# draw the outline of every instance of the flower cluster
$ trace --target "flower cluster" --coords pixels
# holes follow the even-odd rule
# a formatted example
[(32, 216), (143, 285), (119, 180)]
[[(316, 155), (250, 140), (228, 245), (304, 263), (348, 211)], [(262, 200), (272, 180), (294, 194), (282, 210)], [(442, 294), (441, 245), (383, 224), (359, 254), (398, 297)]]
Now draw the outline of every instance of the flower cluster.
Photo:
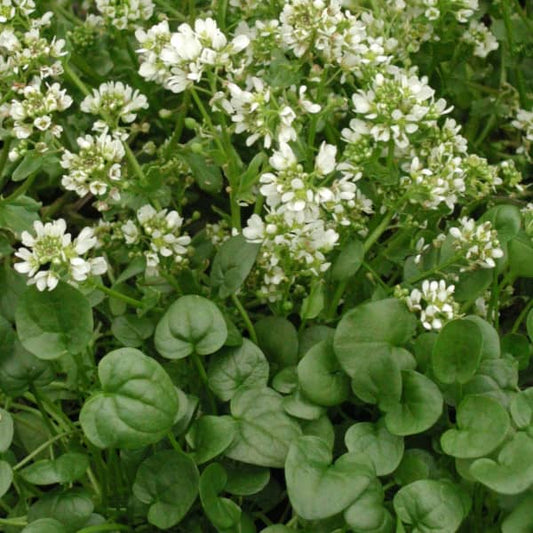
[(141, 62), (140, 73), (145, 79), (162, 83), (164, 87), (175, 93), (181, 93), (201, 80), (205, 69), (219, 66), (224, 67), (230, 64), (232, 55), (241, 51), (248, 45), (249, 39), (243, 35), (236, 36), (230, 43), (212, 18), (195, 20), (194, 28), (185, 23), (181, 24), (176, 33), (170, 33), (166, 23), (161, 23), (147, 31), (139, 30), (135, 34), (141, 46), (138, 51), (141, 55)]
[(78, 153), (73, 153), (67, 150), (64, 151), (61, 161), (61, 166), (68, 171), (62, 178), (61, 182), (64, 189), (74, 191), (81, 197), (90, 193), (102, 200), (97, 207), (103, 210), (108, 207), (105, 201), (108, 197), (116, 201), (120, 200), (120, 190), (124, 189), (126, 185), (121, 182), (122, 172), (120, 163), (126, 154), (121, 140), (114, 138), (106, 132), (96, 137), (89, 134), (78, 138), (77, 142), (80, 149)]
[(72, 98), (67, 94), (65, 89), (61, 89), (59, 83), (55, 83), (50, 86), (44, 86), (38, 81), (27, 86), (20, 90), (21, 100), (13, 99), (9, 107), (9, 115), (13, 119), (14, 123), (13, 131), (18, 139), (27, 139), (35, 132), (49, 132), (55, 137), (59, 137), (62, 131), (62, 127), (56, 124), (54, 124), (52, 114), (58, 112), (64, 111), (70, 107), (72, 103)]
[(468, 29), (464, 33), (462, 37), (465, 42), (473, 46), (474, 46), (474, 55), (482, 58), (486, 58), (488, 54), (498, 48), (498, 42), (488, 27), (481, 22), (471, 20)]
[(141, 21), (151, 18), (154, 8), (153, 0), (96, 0), (96, 6), (98, 10), (109, 23), (119, 29), (124, 29), (131, 25), (135, 25)]
[(28, 276), (28, 284), (34, 284), (41, 291), (54, 289), (61, 279), (75, 285), (88, 279), (89, 276), (95, 276), (103, 274), (107, 271), (107, 263), (103, 257), (98, 257), (87, 259), (83, 257), (96, 245), (97, 241), (91, 228), (86, 227), (81, 231), (76, 239), (72, 240), (71, 234), (66, 232), (66, 223), (62, 218), (45, 224), (38, 221), (34, 222), (34, 235), (24, 231), (21, 236), (22, 246), (14, 255), (22, 260), (14, 265), (17, 271)]
[(515, 119), (510, 123), (513, 127), (523, 132), (522, 144), (517, 151), (528, 156), (533, 140), (533, 111), (528, 111), (524, 109), (518, 109)]
[(453, 296), (455, 289), (454, 285), (447, 286), (444, 280), (436, 281), (425, 280), (422, 284), (421, 290), (417, 288), (413, 289), (411, 293), (405, 294), (405, 290), (400, 289), (396, 291), (396, 296), (403, 300), (407, 305), (410, 311), (414, 312), (420, 315), (420, 320), (424, 328), (428, 330), (440, 330), (445, 324), (445, 323), (458, 317), (458, 304), (454, 301)]
[(148, 102), (146, 97), (137, 90), (121, 82), (107, 82), (100, 85), (98, 89), (94, 89), (92, 95), (87, 96), (81, 103), (80, 107), (82, 111), (95, 115), (102, 116), (113, 125), (118, 125), (119, 121), (128, 124), (133, 122), (136, 118), (138, 111), (142, 109), (148, 109)]
[(492, 229), (492, 225), (489, 220), (480, 224), (476, 224), (475, 220), (467, 217), (459, 219), (460, 227), (453, 227), (448, 231), (454, 240), (453, 245), (456, 250), (464, 254), (465, 258), (468, 262), (471, 269), (476, 267), (487, 268), (493, 268), (496, 266), (495, 259), (501, 258), (504, 254), (499, 242), (496, 230)]
[(177, 211), (164, 209), (158, 211), (148, 204), (138, 209), (136, 216), (137, 223), (130, 219), (120, 227), (123, 239), (128, 246), (136, 246), (141, 249), (146, 261), (148, 277), (158, 275), (160, 263), (163, 258), (171, 258), (173, 263), (182, 267), (187, 264), (188, 247), (191, 242), (190, 237), (182, 232), (183, 219)]

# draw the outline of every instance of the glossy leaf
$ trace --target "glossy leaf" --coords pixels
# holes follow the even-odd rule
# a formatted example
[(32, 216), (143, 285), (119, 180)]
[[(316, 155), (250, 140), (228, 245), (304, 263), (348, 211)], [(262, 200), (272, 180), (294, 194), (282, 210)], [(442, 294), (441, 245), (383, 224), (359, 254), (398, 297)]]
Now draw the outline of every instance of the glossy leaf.
[(29, 483), (37, 485), (48, 485), (58, 483), (69, 483), (74, 481), (83, 476), (89, 465), (89, 460), (87, 455), (75, 452), (68, 452), (53, 460), (47, 459), (38, 461), (20, 471), (20, 475)]
[(155, 331), (155, 342), (156, 348), (161, 355), (170, 359), (180, 359), (188, 356), (193, 353), (205, 355), (215, 352), (222, 347), (227, 337), (227, 328), (224, 317), (216, 305), (207, 299), (197, 295), (188, 295), (182, 297), (172, 304), (158, 324)]
[(194, 451), (190, 454), (198, 466), (216, 457), (224, 452), (231, 444), (234, 440), (236, 429), (234, 420), (228, 416), (216, 416), (204, 415), (195, 421), (186, 436), (188, 442)]
[(84, 404), (80, 414), (80, 420), (84, 433), (95, 446), (102, 448), (110, 447), (137, 448), (157, 442), (169, 431), (173, 424), (178, 411), (178, 396), (170, 378), (163, 369), (155, 360), (132, 348), (125, 348), (109, 352), (98, 364), (98, 373), (103, 391), (95, 394)]
[(275, 363), (281, 367), (291, 366), (297, 363), (298, 357), (298, 334), (293, 324), (284, 318), (278, 317), (265, 317), (256, 323), (255, 326), (259, 346), (266, 356), (269, 361)]

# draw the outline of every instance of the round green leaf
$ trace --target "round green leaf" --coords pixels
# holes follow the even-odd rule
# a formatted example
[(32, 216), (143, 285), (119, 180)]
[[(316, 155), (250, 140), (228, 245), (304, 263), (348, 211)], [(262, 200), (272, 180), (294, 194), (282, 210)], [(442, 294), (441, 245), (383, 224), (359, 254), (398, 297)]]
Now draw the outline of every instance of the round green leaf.
[(338, 281), (346, 280), (357, 273), (363, 261), (365, 255), (363, 244), (358, 240), (354, 240), (347, 243), (342, 249), (333, 264), (331, 270), (331, 275), (333, 280)]
[(0, 453), (6, 452), (9, 448), (11, 444), (13, 437), (14, 431), (14, 427), (13, 420), (10, 413), (0, 408)]
[(98, 373), (103, 391), (92, 396), (84, 405), (80, 414), (80, 421), (84, 432), (91, 442), (98, 447), (138, 448), (159, 441), (171, 428), (177, 415), (179, 404), (177, 392), (170, 378), (159, 364), (155, 360), (132, 348), (125, 348), (109, 352), (98, 364)]
[(434, 373), (437, 379), (446, 384), (458, 383), (463, 384), (469, 381), (475, 374), (480, 362), (483, 345), (483, 340), (480, 328), (473, 320), (458, 319), (450, 322), (444, 326), (436, 340), (432, 355), (432, 364)]
[(185, 454), (171, 450), (159, 451), (147, 459), (139, 466), (133, 486), (133, 494), (142, 502), (149, 505), (148, 520), (151, 524), (161, 529), (167, 529), (179, 523), (190, 509), (197, 497), (199, 484), (199, 473), (193, 460)]
[(211, 359), (208, 370), (208, 378), (209, 386), (222, 401), (229, 401), (240, 387), (249, 388), (259, 388), (266, 387), (269, 375), (269, 367), (268, 362), (263, 353), (254, 343), (244, 338), (241, 346), (224, 348)]
[(348, 451), (367, 454), (374, 466), (377, 476), (388, 475), (396, 469), (401, 461), (404, 450), (404, 443), (403, 438), (396, 435), (392, 435), (387, 429), (382, 421), (375, 424), (367, 422), (358, 423), (351, 426), (346, 433), (344, 439)]
[(187, 295), (180, 298), (170, 306), (158, 324), (155, 331), (155, 342), (156, 348), (161, 355), (170, 359), (183, 359), (193, 353), (205, 355), (215, 352), (223, 346), (227, 336), (227, 328), (224, 317), (216, 305), (207, 299), (197, 295)]
[(417, 481), (402, 488), (395, 495), (393, 501), (394, 508), (399, 518), (403, 523), (411, 525), (413, 533), (449, 533), (457, 531), (464, 517), (464, 509), (462, 501), (456, 486), (449, 482), (425, 479)]
[(186, 437), (189, 444), (194, 450), (191, 455), (198, 466), (204, 463), (223, 453), (230, 445), (234, 438), (236, 429), (234, 420), (228, 416), (218, 416), (205, 415), (196, 420), (187, 434)]
[(508, 244), (509, 266), (511, 272), (517, 277), (533, 278), (533, 242), (531, 236), (521, 230), (514, 238), (510, 240)]
[(302, 436), (293, 442), (289, 450), (285, 466), (285, 474), (290, 502), (298, 515), (307, 520), (316, 520), (328, 518), (344, 510), (361, 495), (375, 478), (373, 469), (364, 456), (349, 453), (342, 456), (333, 464), (331, 450), (326, 442), (315, 436)]
[(490, 359), (497, 359), (501, 356), (500, 339), (498, 332), (490, 323), (478, 316), (470, 315), (464, 319), (474, 322), (479, 326), (482, 338), (481, 360)]
[(21, 533), (66, 533), (67, 531), (61, 522), (57, 520), (49, 518), (43, 518), (34, 521), (24, 528)]
[(317, 419), (302, 423), (302, 431), (304, 435), (309, 435), (319, 437), (329, 444), (330, 448), (333, 448), (335, 440), (335, 431), (332, 423), (326, 414)]
[(493, 227), (498, 233), (498, 239), (501, 243), (505, 243), (518, 234), (521, 226), (521, 214), (519, 209), (513, 205), (501, 204), (490, 209), (480, 218), (480, 222), (489, 221), (491, 222)]
[(224, 453), (230, 458), (254, 465), (280, 468), (284, 465), (290, 444), (301, 434), (301, 430), (297, 422), (283, 411), (283, 397), (271, 389), (265, 388), (261, 389), (242, 389), (237, 392), (231, 401), (231, 412), (236, 424), (236, 435), (232, 445)]
[(266, 317), (254, 324), (259, 346), (266, 356), (269, 361), (278, 364), (280, 368), (297, 364), (298, 359), (298, 334), (293, 324), (284, 318), (278, 317)]
[(498, 455), (497, 461), (487, 458), (476, 459), (470, 468), (470, 472), (475, 479), (497, 492), (504, 494), (518, 494), (528, 489), (533, 483), (533, 439), (523, 432), (517, 432), (510, 441), (503, 446)]
[(213, 463), (204, 470), (201, 476), (199, 489), (202, 506), (207, 516), (213, 525), (219, 530), (228, 530), (239, 523), (241, 516), (241, 510), (236, 503), (229, 499), (218, 496), (226, 488), (227, 479), (227, 475), (223, 467), (217, 463)]
[(11, 485), (13, 478), (13, 472), (11, 467), (9, 463), (0, 459), (0, 498), (4, 496), (9, 489)]
[(337, 327), (334, 338), (334, 350), (341, 366), (349, 376), (354, 377), (359, 371), (360, 362), (372, 356), (376, 349), (383, 345), (402, 346), (412, 337), (416, 328), (416, 319), (408, 310), (405, 305), (396, 299), (393, 298), (369, 302), (358, 306), (344, 315)]
[(439, 389), (429, 378), (415, 371), (402, 371), (402, 396), (400, 402), (389, 409), (385, 416), (385, 423), (388, 430), (395, 435), (405, 436), (423, 432), (430, 428), (438, 419), (442, 413), (443, 399)]
[(416, 448), (406, 450), (400, 463), (394, 474), (395, 481), (400, 485), (404, 486), (419, 480), (433, 477), (432, 474), (436, 469), (435, 459), (431, 453), (425, 450)]
[(350, 381), (348, 377), (342, 370), (336, 358), (333, 348), (332, 340), (326, 340), (314, 345), (307, 353), (300, 362), (297, 367), (298, 379), (301, 388), (304, 394), (314, 403), (325, 406), (334, 406), (342, 403), (349, 397)]
[(67, 531), (78, 531), (86, 524), (94, 509), (94, 504), (87, 492), (82, 489), (72, 489), (65, 492), (56, 492), (47, 493), (31, 506), (28, 512), (28, 521), (31, 522), (44, 518), (53, 519), (58, 521), (64, 526)]
[(291, 394), (287, 396), (283, 399), (283, 409), (290, 415), (296, 418), (309, 421), (318, 419), (323, 415), (325, 410), (324, 407), (317, 405), (311, 402), (303, 395), (299, 389), (297, 389)]
[(530, 533), (533, 529), (533, 513), (531, 512), (533, 508), (533, 494), (529, 494), (520, 502), (504, 520), (502, 523), (501, 530), (502, 533)]
[(494, 450), (503, 442), (510, 427), (510, 421), (506, 410), (495, 400), (487, 396), (473, 395), (465, 398), (458, 407), (456, 418), (458, 428), (446, 431), (441, 437), (441, 445), (444, 452), (449, 455), (459, 458), (475, 458), (490, 454)]
[(250, 465), (244, 463), (228, 462), (224, 467), (228, 476), (225, 490), (231, 494), (239, 496), (249, 496), (258, 493), (266, 486), (270, 479), (270, 470), (266, 468)]
[(38, 358), (47, 360), (56, 359), (67, 353), (76, 354), (82, 351), (90, 341), (93, 330), (93, 319), (91, 306), (86, 297), (73, 287), (65, 283), (60, 282), (54, 291), (40, 291), (31, 286), (21, 297), (16, 313), (16, 324), (18, 336), (23, 346)]
[(111, 330), (116, 339), (125, 346), (130, 347), (137, 347), (142, 345), (143, 341), (147, 339), (152, 335), (154, 328), (152, 321), (146, 317), (139, 317), (132, 314), (130, 315), (122, 315), (115, 318), (111, 325)]
[(37, 485), (48, 485), (58, 483), (68, 483), (76, 480), (83, 476), (89, 465), (89, 460), (86, 454), (74, 452), (68, 452), (53, 460), (47, 459), (38, 461), (20, 471), (20, 475), (28, 482)]
[(531, 423), (533, 419), (533, 387), (531, 387), (514, 395), (512, 399), (509, 407), (512, 418), (517, 427), (523, 429), (528, 427)]

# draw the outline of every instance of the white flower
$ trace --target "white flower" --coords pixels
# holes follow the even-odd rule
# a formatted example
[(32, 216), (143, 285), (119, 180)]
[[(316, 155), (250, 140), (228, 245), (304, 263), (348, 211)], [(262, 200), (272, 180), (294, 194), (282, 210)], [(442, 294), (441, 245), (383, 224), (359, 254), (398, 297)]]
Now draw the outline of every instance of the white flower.
[(336, 163), (335, 157), (336, 157), (337, 150), (336, 146), (328, 144), (325, 142), (323, 142), (320, 147), (319, 152), (315, 160), (315, 170), (324, 176), (331, 173), (335, 169)]

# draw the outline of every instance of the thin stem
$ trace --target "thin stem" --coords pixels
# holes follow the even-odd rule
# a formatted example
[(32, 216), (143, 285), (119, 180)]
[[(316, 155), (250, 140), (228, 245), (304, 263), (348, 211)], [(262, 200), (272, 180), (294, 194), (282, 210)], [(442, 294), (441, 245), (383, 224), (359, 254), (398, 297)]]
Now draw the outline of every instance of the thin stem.
[(167, 437), (172, 446), (174, 450), (180, 453), (184, 453), (180, 445), (177, 441), (174, 435), (170, 430), (167, 435)]
[(35, 180), (37, 176), (37, 172), (35, 172), (27, 178), (21, 185), (6, 198), (0, 199), (0, 203), (7, 203), (11, 202), (17, 198), (22, 195), (31, 187)]
[(8, 157), (10, 148), (13, 138), (11, 137), (7, 137), (6, 139), (5, 137), (3, 144), (2, 151), (0, 154), (0, 179), (1, 179), (5, 166), (8, 160)]
[(208, 377), (202, 362), (198, 354), (194, 352), (192, 355), (192, 359), (197, 370), (199, 376), (201, 380), (205, 387), (209, 403), (213, 414), (217, 414), (217, 408), (215, 400), (209, 387), (208, 381)]
[(384, 232), (387, 230), (390, 223), (395, 214), (395, 211), (391, 209), (388, 213), (386, 213), (383, 219), (367, 238), (363, 245), (365, 255)]
[(70, 79), (78, 88), (85, 96), (89, 96), (91, 93), (90, 91), (84, 83), (72, 69), (68, 64), (64, 64), (63, 67), (65, 73)]
[(58, 433), (57, 428), (55, 428), (50, 419), (49, 414), (44, 406), (36, 387), (33, 384), (29, 387), (34, 397), (36, 403), (42, 415), (44, 423), (52, 435), (57, 435)]
[(107, 524), (102, 524), (90, 526), (79, 530), (78, 529), (78, 533), (97, 533), (103, 531), (114, 531), (118, 530), (127, 531), (131, 531), (131, 529), (128, 525), (113, 523), (105, 523)]
[(331, 301), (327, 314), (328, 317), (332, 319), (335, 318), (335, 313), (338, 307), (343, 294), (347, 286), (348, 280), (344, 280), (339, 282), (336, 288)]
[(512, 326), (511, 333), (516, 333), (518, 330), (523, 320), (524, 320), (528, 313), (533, 307), (533, 299), (531, 299), (528, 303), (522, 310)]
[(443, 263), (437, 265), (431, 269), (421, 273), (418, 275), (405, 281), (405, 283), (412, 284), (416, 283), (427, 278), (432, 275), (440, 272), (446, 268), (456, 263), (461, 257), (460, 255), (455, 255)]
[(0, 525), (12, 526), (17, 527), (23, 527), (27, 525), (28, 523), (27, 518), (26, 516), (22, 516), (20, 517), (10, 518), (6, 519), (0, 518)]
[(256, 344), (258, 344), (257, 336), (254, 327), (246, 310), (240, 301), (238, 297), (233, 293), (231, 296), (233, 302), (237, 308), (239, 312), (245, 323), (247, 329), (249, 333), (251, 340)]
[(34, 457), (38, 456), (41, 452), (45, 450), (52, 444), (58, 440), (64, 437), (74, 433), (79, 430), (72, 430), (66, 432), (60, 433), (49, 439), (34, 450), (28, 455), (13, 467), (13, 471), (16, 471), (20, 469), (28, 463), (33, 460)]
[(95, 288), (112, 297), (116, 298), (125, 302), (136, 308), (142, 308), (143, 304), (142, 302), (133, 298), (127, 296), (120, 292), (113, 289), (107, 287), (101, 284), (97, 284)]
[(142, 183), (146, 182), (144, 173), (135, 155), (128, 144), (125, 141), (123, 144), (125, 149), (126, 157), (128, 161), (132, 167), (135, 173)]
[(91, 467), (89, 466), (87, 470), (87, 475), (90, 482), (96, 494), (99, 501), (101, 501), (102, 497), (102, 492), (99, 484), (93, 472)]

